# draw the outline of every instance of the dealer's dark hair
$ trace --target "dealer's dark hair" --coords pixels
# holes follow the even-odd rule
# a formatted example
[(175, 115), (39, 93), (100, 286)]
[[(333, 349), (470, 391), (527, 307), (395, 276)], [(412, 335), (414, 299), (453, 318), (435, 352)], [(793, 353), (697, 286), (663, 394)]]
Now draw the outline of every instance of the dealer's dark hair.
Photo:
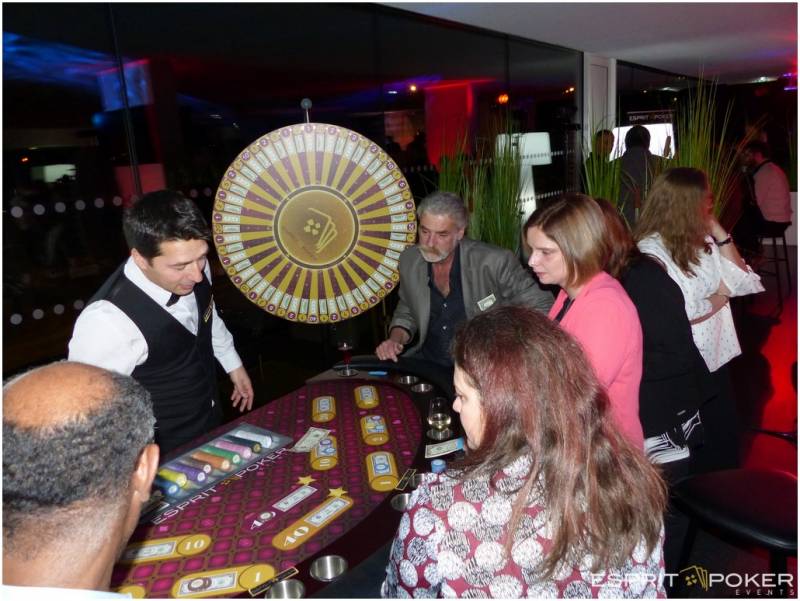
[[(3, 537), (4, 547), (13, 549), (15, 535), (29, 524), (36, 525), (38, 519), (60, 510), (68, 509), (88, 500), (99, 507), (118, 506), (124, 499), (139, 456), (145, 446), (153, 441), (155, 420), (149, 391), (131, 377), (103, 370), (107, 385), (100, 388), (108, 392), (94, 408), (61, 423), (40, 427), (22, 426), (10, 421), (4, 415), (2, 461)], [(5, 383), (3, 388), (4, 398), (12, 385), (33, 372), (28, 372)], [(40, 401), (46, 405), (47, 398)]]
[(177, 192), (168, 189), (146, 194), (124, 212), (123, 229), (126, 241), (130, 249), (135, 249), (144, 257), (149, 260), (161, 254), (160, 243), (177, 240), (204, 240), (211, 243), (211, 231), (196, 203)]
[(552, 575), (562, 561), (571, 561), (576, 553), (593, 557), (595, 570), (621, 567), (644, 539), (651, 553), (659, 541), (666, 498), (664, 482), (639, 448), (634, 448), (619, 432), (610, 414), (609, 400), (577, 341), (545, 316), (529, 308), (510, 305), (488, 311), (468, 321), (454, 337), (455, 366), (462, 370), (480, 397), (484, 425), (480, 444), (451, 468), (451, 474), (460, 479), (479, 475), (498, 476), (504, 467), (526, 453), (533, 463), (524, 483), (517, 492), (508, 529), (507, 547), (525, 530), (523, 514), (532, 493), (540, 498), (552, 531), (552, 546), (541, 567), (543, 575)]

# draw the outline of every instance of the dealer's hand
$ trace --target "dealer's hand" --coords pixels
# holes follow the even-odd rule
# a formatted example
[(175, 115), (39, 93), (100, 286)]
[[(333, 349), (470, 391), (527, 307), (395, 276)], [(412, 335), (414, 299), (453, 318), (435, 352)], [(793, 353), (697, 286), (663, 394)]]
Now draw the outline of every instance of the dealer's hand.
[(233, 384), (233, 392), (231, 396), (232, 404), (234, 408), (238, 407), (241, 412), (252, 409), (254, 395), (252, 383), (243, 365), (228, 373)]

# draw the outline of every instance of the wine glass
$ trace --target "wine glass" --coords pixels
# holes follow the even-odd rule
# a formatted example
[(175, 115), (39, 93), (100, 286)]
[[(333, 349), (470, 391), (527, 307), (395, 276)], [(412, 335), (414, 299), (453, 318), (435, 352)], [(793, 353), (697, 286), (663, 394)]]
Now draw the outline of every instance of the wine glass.
[(358, 372), (350, 366), (351, 360), (351, 352), (355, 345), (355, 334), (353, 324), (349, 322), (344, 322), (331, 325), (331, 331), (336, 348), (342, 353), (342, 359), (343, 367), (336, 370), (340, 376), (345, 377), (356, 375)]
[(428, 425), (432, 428), (427, 433), (428, 437), (437, 440), (443, 440), (453, 435), (449, 428), (451, 421), (450, 408), (450, 404), (446, 398), (440, 397), (433, 397), (429, 403), (427, 418)]
[(341, 377), (347, 377), (355, 375), (359, 372), (358, 371), (350, 367), (351, 355), (351, 351), (353, 347), (352, 343), (347, 340), (342, 340), (337, 345), (337, 349), (343, 353), (343, 368), (337, 371)]

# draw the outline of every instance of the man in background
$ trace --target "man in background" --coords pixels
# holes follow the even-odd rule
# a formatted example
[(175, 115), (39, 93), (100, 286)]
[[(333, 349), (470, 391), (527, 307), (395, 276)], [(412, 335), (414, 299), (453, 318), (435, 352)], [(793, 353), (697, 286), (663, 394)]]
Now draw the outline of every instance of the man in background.
[(603, 129), (596, 132), (594, 137), (592, 154), (591, 152), (590, 157), (596, 156), (605, 160), (609, 160), (614, 147), (615, 137), (613, 132), (607, 129)]
[(759, 236), (781, 236), (792, 223), (792, 215), (790, 189), (788, 180), (782, 169), (770, 159), (770, 151), (768, 145), (760, 140), (753, 140), (743, 147), (741, 159), (746, 171), (747, 192), (742, 215), (734, 230), (733, 235), (738, 247), (753, 254), (759, 252)]
[(633, 227), (639, 211), (642, 207), (652, 181), (656, 166), (656, 159), (649, 150), (651, 138), (650, 132), (643, 126), (635, 124), (625, 135), (625, 152), (620, 158), (620, 202), (619, 206), (622, 213), (629, 226)]
[(587, 193), (591, 190), (597, 188), (598, 182), (602, 175), (608, 172), (607, 165), (610, 161), (614, 147), (615, 139), (614, 133), (610, 130), (606, 129), (600, 129), (594, 135), (592, 141), (592, 147), (582, 166), (581, 189)]
[(132, 378), (81, 363), (59, 362), (30, 371), (8, 382), (3, 389), (3, 599), (82, 599), (115, 596), (108, 592), (112, 569), (137, 524), (142, 504), (148, 500), (159, 457), (159, 448), (152, 443), (155, 421), (148, 392)]

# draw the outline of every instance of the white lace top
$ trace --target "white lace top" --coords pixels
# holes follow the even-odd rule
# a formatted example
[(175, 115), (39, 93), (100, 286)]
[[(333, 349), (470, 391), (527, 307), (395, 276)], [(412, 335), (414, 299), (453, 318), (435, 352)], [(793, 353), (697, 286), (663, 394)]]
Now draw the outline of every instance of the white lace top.
[[(692, 277), (683, 272), (675, 263), (665, 247), (660, 235), (654, 234), (640, 241), (638, 247), (643, 252), (656, 257), (664, 263), (670, 276), (680, 287), (684, 295), (687, 317), (691, 321), (707, 314), (713, 309), (708, 297), (719, 289), (722, 280), (735, 297), (763, 291), (764, 289), (759, 276), (748, 267), (745, 271), (721, 255), (718, 248), (710, 236), (706, 238), (711, 248), (711, 254), (700, 251), (700, 264), (692, 267), (696, 275)], [(710, 318), (692, 325), (693, 340), (711, 372), (715, 371), (742, 352), (736, 333), (730, 306), (727, 304)]]

